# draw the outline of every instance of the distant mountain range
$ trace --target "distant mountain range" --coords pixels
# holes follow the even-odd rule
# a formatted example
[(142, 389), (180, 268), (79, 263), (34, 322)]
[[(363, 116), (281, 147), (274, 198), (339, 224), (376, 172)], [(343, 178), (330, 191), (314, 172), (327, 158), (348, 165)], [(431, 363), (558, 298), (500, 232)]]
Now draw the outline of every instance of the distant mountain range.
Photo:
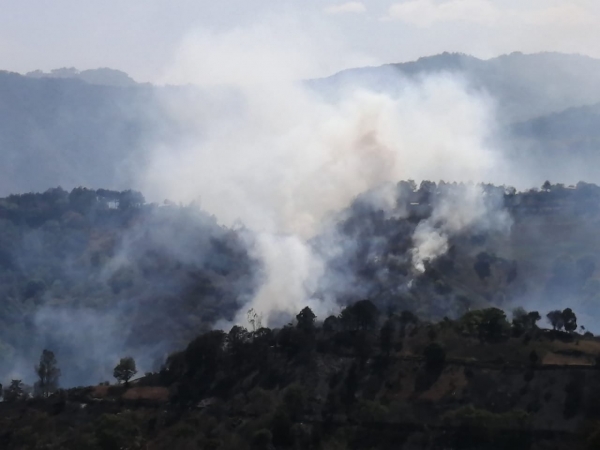
[[(45, 73), (38, 70), (24, 75), (0, 71), (0, 147), (3, 159), (0, 169), (0, 195), (35, 190), (60, 185), (67, 189), (80, 185), (119, 189), (136, 188), (134, 175), (145, 162), (148, 148), (158, 141), (174, 145), (181, 134), (180, 126), (170, 118), (168, 102), (194, 87), (161, 87), (137, 83), (124, 72), (110, 69), (83, 70), (64, 68)], [(484, 61), (468, 55), (445, 53), (412, 62), (346, 70), (326, 78), (308, 81), (309, 86), (329, 94), (337, 92), (349, 84), (366, 86), (379, 91), (394, 91), (409, 79), (416, 79), (431, 74), (449, 73), (463, 77), (469, 89), (489, 95), (496, 101), (502, 133), (501, 139), (511, 158), (516, 158), (524, 171), (535, 171), (538, 181), (576, 182), (580, 180), (600, 182), (600, 153), (598, 149), (600, 129), (600, 61), (586, 56), (545, 53), (528, 55), (515, 53)]]
[(154, 117), (161, 112), (152, 86), (135, 85), (128, 87), (93, 84), (74, 78), (26, 76), (7, 72), (0, 72), (0, 147), (2, 154), (2, 163), (0, 167), (0, 192), (4, 194), (40, 190), (59, 185), (70, 187), (81, 185), (98, 186), (102, 185), (119, 186), (128, 184), (131, 164), (138, 164), (145, 141), (152, 137)]
[(84, 81), (90, 84), (98, 85), (122, 87), (130, 87), (138, 84), (126, 73), (121, 71), (108, 68), (103, 68), (80, 71), (75, 68), (61, 68), (45, 72), (38, 70), (26, 73), (25, 76), (33, 78), (49, 78), (78, 79)]
[(403, 78), (415, 79), (426, 75), (444, 73), (461, 74), (472, 89), (488, 93), (497, 101), (501, 120), (506, 123), (525, 121), (540, 116), (562, 111), (569, 108), (600, 102), (600, 61), (586, 56), (551, 53), (526, 54), (514, 53), (487, 60), (482, 60), (468, 55), (453, 53), (445, 53), (440, 55), (422, 58), (412, 62), (346, 70), (324, 79), (315, 81), (315, 85), (342, 86), (349, 83), (363, 85), (382, 90), (393, 89), (403, 82)]

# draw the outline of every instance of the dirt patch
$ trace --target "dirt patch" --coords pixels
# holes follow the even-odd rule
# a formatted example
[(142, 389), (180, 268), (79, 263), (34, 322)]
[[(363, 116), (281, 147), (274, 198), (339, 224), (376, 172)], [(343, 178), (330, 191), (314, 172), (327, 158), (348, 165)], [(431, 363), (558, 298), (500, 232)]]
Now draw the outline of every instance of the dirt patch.
[(135, 387), (128, 390), (123, 394), (122, 398), (126, 400), (145, 400), (159, 402), (167, 402), (169, 398), (169, 389), (162, 387)]
[(91, 397), (94, 398), (99, 398), (99, 399), (108, 397), (109, 389), (110, 386), (100, 386), (100, 385), (94, 387), (91, 393)]
[(543, 366), (544, 365), (593, 365), (593, 363), (588, 356), (579, 356), (555, 353), (553, 352), (547, 352), (542, 361)]

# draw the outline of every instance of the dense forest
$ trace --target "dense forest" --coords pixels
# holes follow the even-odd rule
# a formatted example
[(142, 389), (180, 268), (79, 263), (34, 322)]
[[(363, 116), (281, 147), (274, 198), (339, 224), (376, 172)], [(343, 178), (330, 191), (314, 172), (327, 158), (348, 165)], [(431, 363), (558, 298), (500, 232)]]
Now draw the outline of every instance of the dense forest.
[(0, 200), (0, 289), (2, 301), (0, 312), (0, 349), (3, 375), (26, 371), (38, 346), (49, 346), (60, 352), (64, 361), (68, 360), (74, 366), (62, 378), (66, 385), (92, 382), (97, 377), (111, 372), (104, 365), (124, 351), (133, 350), (144, 358), (143, 366), (149, 368), (170, 349), (183, 343), (200, 330), (206, 330), (219, 318), (232, 318), (246, 295), (252, 295), (258, 263), (251, 259), (237, 232), (220, 227), (213, 218), (194, 207), (145, 204), (141, 193), (76, 188), (69, 193), (57, 187), (40, 194), (13, 195)]
[[(58, 188), (39, 194), (13, 195), (0, 200), (0, 349), (3, 381), (11, 377), (33, 379), (30, 367), (43, 347), (53, 349), (63, 362), (63, 387), (99, 382), (109, 377), (115, 360), (127, 354), (135, 355), (140, 369), (158, 370), (167, 354), (218, 323), (230, 321), (250, 301), (265, 277), (262, 263), (253, 248), (253, 233), (242, 226), (229, 230), (195, 205), (147, 204), (140, 192), (74, 188), (70, 193)], [(510, 219), (508, 228), (498, 229), (473, 224), (448, 237), (447, 252), (426, 262), (422, 271), (414, 267), (414, 238), (419, 225), (431, 220), (437, 204), (451, 193), (459, 202), (469, 185), (403, 181), (394, 186), (395, 206), (384, 210), (365, 192), (309, 242), (328, 265), (314, 292), (307, 292), (307, 297), (332, 299), (339, 308), (367, 297), (382, 311), (395, 309), (412, 311), (424, 320), (456, 319), (471, 310), (495, 306), (507, 311), (519, 306), (543, 311), (570, 308), (577, 311), (579, 323), (594, 331), (600, 282), (596, 256), (600, 243), (597, 234), (600, 187), (584, 183), (569, 187), (547, 183), (539, 189), (522, 192), (507, 187), (481, 186), (487, 198)], [(284, 314), (268, 326), (281, 326), (294, 317)], [(266, 316), (271, 311), (255, 311)]]
[(158, 371), (133, 379), (137, 372), (134, 357), (122, 358), (113, 371), (118, 384), (106, 382), (96, 386), (63, 390), (55, 388), (60, 375), (60, 362), (50, 350), (44, 350), (35, 369), (38, 376), (34, 398), (29, 398), (28, 389), (17, 378), (4, 388), (4, 402), (0, 404), (0, 444), (7, 449), (181, 449), (398, 449), (500, 449), (513, 448), (598, 449), (600, 341), (589, 332), (579, 331), (576, 314), (570, 308), (543, 313), (515, 309), (511, 318), (498, 308), (469, 311), (456, 320), (425, 321), (409, 311), (391, 310), (384, 313), (370, 300), (361, 300), (322, 320), (306, 306), (290, 323), (279, 329), (261, 328), (252, 312), (247, 327), (235, 326), (228, 331), (215, 330), (199, 335), (184, 348), (171, 354)]

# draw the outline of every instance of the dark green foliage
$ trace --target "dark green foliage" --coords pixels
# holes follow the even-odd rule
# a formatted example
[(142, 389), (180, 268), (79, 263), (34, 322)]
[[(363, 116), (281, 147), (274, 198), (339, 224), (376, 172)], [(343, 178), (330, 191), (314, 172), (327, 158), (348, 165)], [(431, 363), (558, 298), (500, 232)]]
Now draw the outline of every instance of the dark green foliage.
[(510, 327), (506, 319), (506, 315), (502, 310), (495, 308), (488, 308), (483, 311), (482, 321), (479, 328), (480, 336), (485, 340), (491, 342), (497, 342), (507, 338)]
[(492, 342), (499, 342), (509, 337), (510, 331), (510, 324), (507, 322), (505, 313), (501, 310), (497, 308), (486, 308), (488, 309), (470, 311), (463, 316), (459, 321), (459, 325), (464, 332), (470, 335), (477, 336), (483, 341)]
[[(236, 325), (226, 334), (220, 331), (205, 332), (192, 341), (184, 351), (170, 354), (160, 374), (146, 374), (130, 391), (120, 386), (75, 389), (51, 398), (10, 405), (11, 399), (7, 397), (7, 408), (40, 408), (40, 416), (7, 419), (0, 414), (0, 425), (10, 423), (17, 431), (9, 436), (0, 432), (0, 441), (8, 450), (53, 445), (66, 449), (151, 448), (234, 448), (243, 450), (287, 448), (327, 448), (335, 442), (343, 447), (383, 449), (406, 443), (458, 448), (524, 448), (537, 439), (538, 429), (530, 429), (530, 420), (541, 411), (570, 418), (583, 417), (582, 412), (594, 418), (593, 399), (584, 403), (585, 379), (581, 370), (572, 371), (570, 381), (565, 384), (549, 380), (546, 371), (532, 365), (540, 364), (535, 348), (529, 354), (530, 367), (522, 367), (528, 355), (518, 355), (518, 363), (507, 370), (511, 357), (493, 359), (495, 348), (504, 347), (522, 350), (520, 339), (513, 339), (502, 346), (477, 342), (470, 336), (460, 337), (460, 333), (474, 323), (476, 334), (487, 316), (496, 316), (496, 311), (482, 311), (479, 315), (470, 315), (458, 322), (446, 319), (437, 324), (423, 323), (413, 337), (406, 337), (408, 358), (398, 357), (381, 364), (385, 355), (371, 360), (373, 342), (379, 342), (382, 354), (394, 347), (393, 331), (398, 318), (394, 315), (373, 330), (350, 330), (337, 333), (348, 336), (349, 346), (341, 349), (326, 348), (322, 353), (310, 352), (312, 341), (331, 341), (333, 335), (319, 328), (288, 326), (278, 331), (261, 328), (252, 333)], [(485, 352), (485, 361), (455, 356), (463, 344)], [(553, 387), (565, 390), (565, 403), (557, 408), (548, 393)], [(427, 330), (435, 327), (445, 347), (438, 342), (428, 343)], [(512, 409), (520, 401), (532, 416)], [(427, 432), (428, 439), (416, 439), (413, 435)], [(410, 352), (423, 347), (422, 358)], [(310, 364), (303, 364), (303, 355), (311, 355)], [(478, 408), (456, 406), (477, 402)], [(291, 341), (297, 353), (289, 357)], [(145, 391), (148, 398), (136, 398)], [(446, 359), (446, 350), (454, 356)], [(89, 395), (99, 395), (92, 402)], [(32, 425), (21, 426), (19, 420)]]
[(561, 311), (557, 310), (553, 310), (555, 311), (550, 311), (547, 315), (548, 320), (554, 330), (561, 330), (564, 326), (563, 318), (562, 315)]
[(113, 371), (113, 375), (119, 382), (123, 382), (127, 387), (130, 380), (137, 372), (135, 361), (132, 357), (126, 357), (120, 359), (119, 363), (115, 367)]
[(184, 353), (184, 357), (188, 375), (192, 377), (203, 375), (212, 375), (216, 369), (224, 354), (223, 351), (226, 335), (223, 331), (217, 330), (213, 330), (198, 337), (191, 342), (187, 347)]
[(3, 397), (5, 402), (13, 402), (21, 400), (26, 396), (23, 389), (23, 384), (21, 380), (17, 380), (13, 379), (10, 384), (9, 387), (4, 389), (3, 393)]
[(369, 300), (361, 300), (343, 309), (340, 315), (340, 320), (344, 329), (352, 331), (361, 331), (372, 330), (377, 326), (379, 314), (377, 307)]
[(70, 207), (74, 210), (84, 215), (91, 213), (97, 206), (97, 196), (96, 191), (82, 187), (80, 187), (72, 190), (68, 198)]
[(251, 341), (251, 335), (245, 328), (238, 326), (231, 327), (232, 328), (227, 336), (227, 346), (233, 360), (234, 368), (238, 369), (243, 366), (249, 349), (249, 345)]
[(311, 350), (313, 341), (310, 335), (298, 328), (288, 325), (281, 329), (277, 335), (277, 343), (285, 352), (290, 358), (299, 354), (303, 351)]
[(557, 310), (552, 311), (547, 314), (548, 320), (554, 329), (559, 331), (563, 329), (568, 332), (576, 331), (577, 327), (577, 321), (576, 316), (571, 308), (567, 308), (563, 311)]
[(530, 332), (537, 329), (537, 323), (541, 318), (540, 314), (536, 311), (527, 312), (522, 308), (518, 308), (513, 311), (512, 332), (517, 337), (521, 336), (524, 332)]
[(103, 450), (113, 450), (125, 448), (134, 450), (142, 448), (142, 442), (141, 433), (130, 414), (125, 413), (118, 415), (105, 414), (99, 418), (94, 427), (94, 434), (99, 447)]
[(304, 331), (310, 332), (314, 330), (316, 316), (309, 307), (305, 307), (296, 317), (297, 321), (297, 327)]
[(564, 309), (561, 314), (562, 316), (562, 322), (566, 332), (574, 332), (577, 328), (577, 319), (575, 313), (569, 308)]

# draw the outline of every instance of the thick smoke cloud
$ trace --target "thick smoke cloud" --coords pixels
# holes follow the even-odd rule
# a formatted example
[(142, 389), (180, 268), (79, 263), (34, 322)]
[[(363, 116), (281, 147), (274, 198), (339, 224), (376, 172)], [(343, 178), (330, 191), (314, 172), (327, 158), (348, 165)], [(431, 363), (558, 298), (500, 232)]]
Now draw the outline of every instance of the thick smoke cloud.
[[(311, 250), (306, 241), (319, 232), (330, 215), (348, 206), (359, 194), (402, 179), (424, 180), (502, 181), (502, 162), (494, 142), (495, 122), (493, 101), (483, 96), (474, 96), (460, 77), (443, 74), (405, 82), (393, 95), (348, 85), (337, 95), (311, 89), (297, 80), (293, 66), (281, 69), (287, 60), (278, 58), (282, 51), (294, 52), (300, 60), (310, 60), (313, 46), (303, 43), (291, 49), (280, 49), (274, 41), (264, 51), (264, 35), (251, 30), (237, 30), (221, 36), (211, 35), (210, 46), (202, 39), (188, 38), (169, 73), (176, 80), (196, 74), (200, 93), (198, 98), (169, 105), (172, 113), (184, 123), (189, 135), (184, 144), (175, 149), (157, 145), (141, 181), (142, 189), (153, 197), (162, 196), (185, 202), (196, 200), (223, 224), (230, 225), (239, 221), (260, 234), (254, 246), (265, 266), (265, 283), (253, 300), (242, 308), (237, 320), (242, 320), (247, 309), (253, 308), (264, 315), (263, 324), (273, 325), (281, 313), (293, 314), (309, 302), (321, 313), (334, 307), (310, 298), (326, 263)], [(482, 223), (489, 212), (478, 199), (479, 191), (473, 190), (467, 202), (454, 209), (452, 201), (438, 205), (432, 219), (446, 223), (440, 230), (433, 231), (433, 223), (424, 224), (415, 237), (416, 266), (422, 265), (422, 259), (443, 254), (446, 236), (474, 223)], [(205, 77), (203, 62), (210, 61), (212, 73), (219, 73), (219, 54), (237, 54), (240, 48), (257, 52), (257, 65), (251, 65), (251, 84), (242, 72), (236, 73), (225, 63), (225, 86), (208, 91), (215, 80)], [(274, 66), (281, 76), (276, 81), (268, 75)], [(385, 205), (387, 197), (375, 194), (371, 196)], [(251, 53), (245, 55), (246, 62), (253, 59)]]
[(434, 205), (431, 216), (418, 224), (413, 235), (414, 247), (412, 254), (413, 263), (416, 269), (421, 272), (425, 270), (425, 263), (441, 256), (447, 252), (449, 247), (449, 238), (461, 232), (469, 230), (477, 232), (483, 231), (508, 233), (512, 220), (509, 214), (502, 206), (502, 198), (498, 198), (496, 192), (486, 193), (481, 185), (466, 185), (460, 189), (452, 189), (441, 196)]

